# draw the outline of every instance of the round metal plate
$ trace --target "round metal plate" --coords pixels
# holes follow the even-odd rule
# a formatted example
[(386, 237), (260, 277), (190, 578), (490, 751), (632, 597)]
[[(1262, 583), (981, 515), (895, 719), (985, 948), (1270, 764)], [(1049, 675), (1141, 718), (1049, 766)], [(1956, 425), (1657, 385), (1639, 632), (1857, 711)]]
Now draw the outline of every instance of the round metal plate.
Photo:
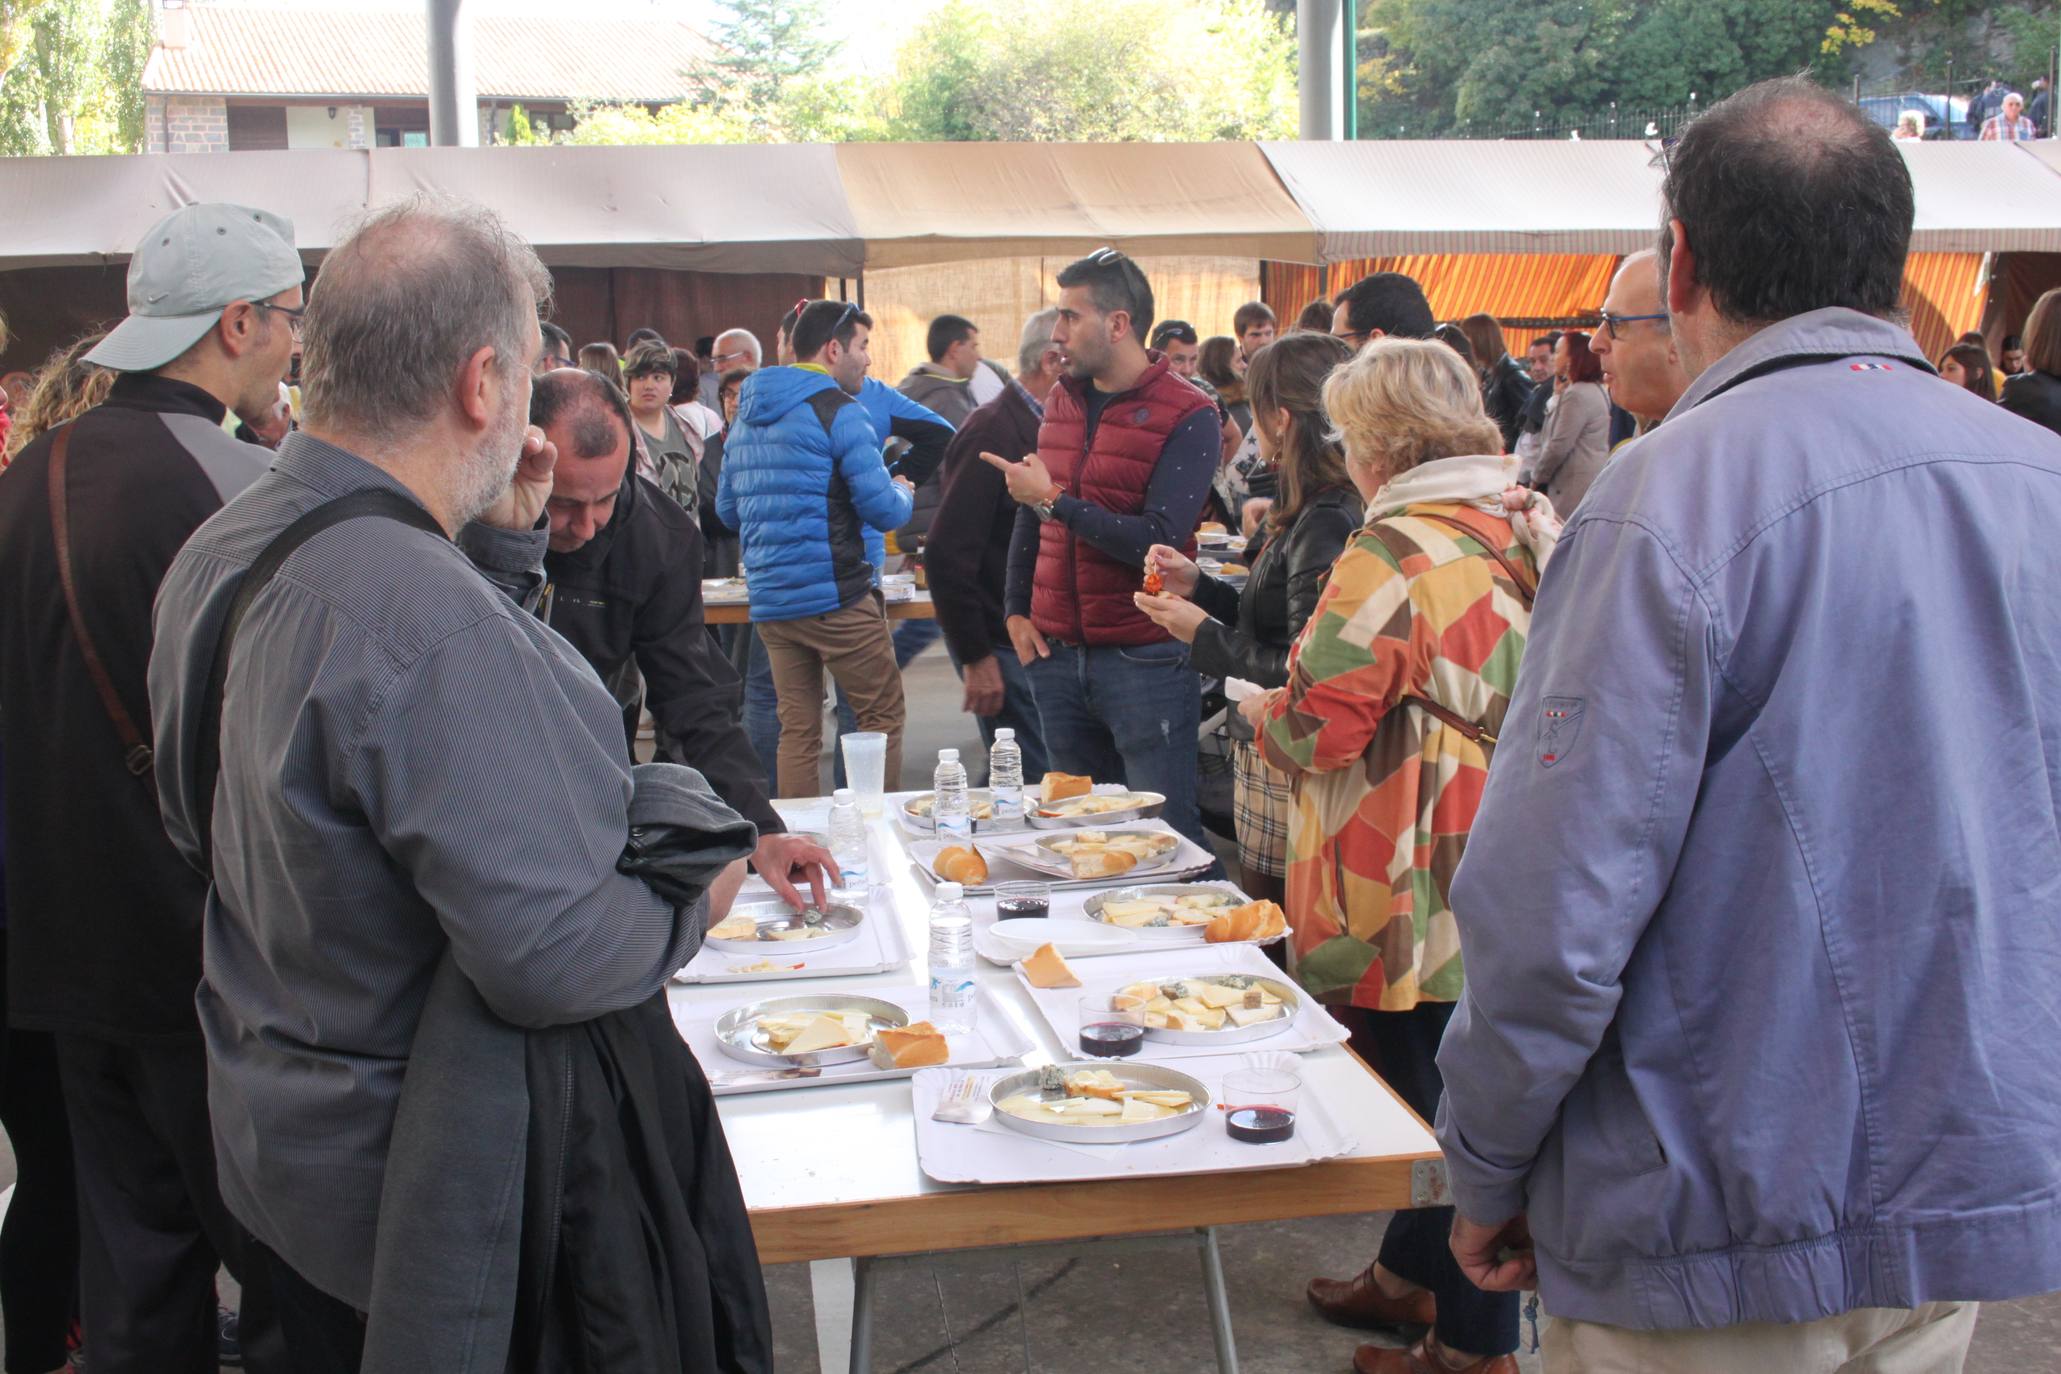
[(1026, 824), (1034, 829), (1104, 828), (1133, 820), (1158, 817), (1164, 810), (1166, 799), (1164, 795), (1153, 792), (1134, 791), (1129, 794), (1134, 800), (1134, 805), (1114, 811), (1078, 816), (1071, 815), (1051, 816), (1040, 815), (1038, 806), (1029, 807), (1026, 816)]
[(757, 1030), (759, 1017), (814, 1012), (821, 1013), (864, 1012), (875, 1030), (909, 1026), (910, 1016), (902, 1007), (883, 999), (827, 993), (765, 999), (733, 1009), (716, 1022), (714, 1029), (719, 1045), (728, 1056), (757, 1066), (786, 1067), (823, 1067), (866, 1059), (871, 1043), (800, 1054), (782, 1054), (769, 1048)]
[(763, 900), (732, 906), (731, 919), (748, 916), (756, 922), (757, 935), (746, 938), (706, 938), (704, 945), (726, 953), (763, 956), (781, 950), (799, 955), (826, 950), (851, 942), (859, 936), (865, 915), (857, 906), (833, 902), (824, 909), (819, 927), (822, 933), (809, 938), (782, 939), (778, 932), (809, 928), (808, 913), (797, 913), (777, 899), (768, 902)]
[(1281, 1000), (1283, 1015), (1246, 1027), (1227, 1026), (1217, 1031), (1192, 1031), (1145, 1027), (1145, 1038), (1152, 1042), (1193, 1046), (1222, 1046), (1242, 1044), (1271, 1038), (1286, 1031), (1297, 1018), (1303, 998), (1293, 985), (1277, 979), (1253, 975), (1174, 973), (1130, 980), (1126, 985), (1149, 982), (1163, 984), (1179, 981), (1200, 982), (1218, 982), (1226, 976), (1250, 977), (1253, 985), (1265, 988)]
[(1094, 894), (1085, 901), (1084, 910), (1090, 920), (1117, 930), (1157, 940), (1187, 944), (1204, 943), (1205, 925), (1154, 927), (1119, 926), (1106, 921), (1101, 913), (1109, 902), (1133, 900), (1155, 895), (1182, 896), (1200, 894), (1211, 894), (1232, 899), (1224, 911), (1241, 904), (1244, 899), (1238, 895), (1206, 884), (1164, 884), (1132, 886)]
[[(1072, 836), (1059, 835), (1039, 838), (1032, 844), (1009, 847), (1009, 855), (1017, 861), (1042, 872), (1069, 879), (1076, 877), (1068, 856), (1055, 849), (1055, 845), (1068, 842)], [(1140, 861), (1121, 876), (1153, 871), (1169, 866), (1180, 850), (1179, 837), (1152, 831), (1129, 831), (1115, 830), (1119, 834), (1146, 834), (1170, 841), (1158, 854)]]
[(1108, 1071), (1128, 1087), (1189, 1092), (1192, 1102), (1174, 1115), (1147, 1122), (1101, 1126), (1078, 1126), (1029, 1120), (999, 1109), (1003, 1101), (1022, 1092), (1036, 1093), (1040, 1073), (1036, 1070), (1003, 1076), (990, 1084), (989, 1097), (994, 1120), (1025, 1135), (1072, 1144), (1120, 1144), (1163, 1138), (1191, 1130), (1206, 1117), (1213, 1102), (1208, 1089), (1196, 1078), (1161, 1065), (1113, 1059), (1095, 1059), (1060, 1063), (1056, 1066), (1066, 1073), (1099, 1069)]

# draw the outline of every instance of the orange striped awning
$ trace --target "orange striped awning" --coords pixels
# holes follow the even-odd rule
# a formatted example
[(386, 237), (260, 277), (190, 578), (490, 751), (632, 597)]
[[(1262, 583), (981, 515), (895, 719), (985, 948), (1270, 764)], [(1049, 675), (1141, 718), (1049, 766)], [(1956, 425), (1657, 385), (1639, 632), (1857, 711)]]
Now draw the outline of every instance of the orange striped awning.
[(1976, 253), (1916, 252), (1909, 255), (1905, 268), (1901, 305), (1908, 312), (1911, 331), (1927, 357), (1936, 360), (1962, 333), (1980, 328), (1988, 296), (1987, 255)]
[(1619, 257), (1609, 254), (1434, 254), (1360, 259), (1316, 267), (1269, 263), (1264, 279), (1268, 302), (1283, 319), (1292, 319), (1309, 301), (1337, 294), (1364, 276), (1391, 270), (1413, 277), (1423, 286), (1436, 319), (1456, 320), (1475, 313), (1488, 313), (1507, 325), (1538, 327), (1592, 320), (1602, 302)]

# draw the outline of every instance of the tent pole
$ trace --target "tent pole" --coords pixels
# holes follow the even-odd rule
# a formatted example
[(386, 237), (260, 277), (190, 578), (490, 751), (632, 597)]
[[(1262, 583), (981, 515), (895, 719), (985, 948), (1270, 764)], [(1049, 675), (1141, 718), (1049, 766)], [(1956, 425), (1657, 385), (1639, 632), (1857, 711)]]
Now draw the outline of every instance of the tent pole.
[(479, 124), (470, 23), (464, 12), (465, 0), (426, 0), (429, 65), (429, 108), (432, 146), (476, 147), (479, 143)]
[(1342, 11), (1343, 65), (1341, 79), (1342, 110), (1341, 137), (1348, 141), (1357, 140), (1357, 42), (1358, 0), (1343, 0)]
[(1300, 104), (1300, 139), (1318, 141), (1336, 139), (1343, 123), (1338, 106), (1338, 81), (1341, 19), (1340, 0), (1297, 0), (1298, 74)]
[(856, 279), (856, 299), (859, 309), (863, 312), (866, 307), (865, 280), (862, 268)]

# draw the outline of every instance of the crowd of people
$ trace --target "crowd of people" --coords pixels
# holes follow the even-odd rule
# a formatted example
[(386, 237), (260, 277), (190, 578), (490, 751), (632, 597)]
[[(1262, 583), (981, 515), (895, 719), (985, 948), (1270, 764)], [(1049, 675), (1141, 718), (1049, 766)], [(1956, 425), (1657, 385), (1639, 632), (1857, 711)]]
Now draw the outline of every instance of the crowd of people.
[[(1980, 1302), (2061, 1289), (2061, 1095), (2047, 1066), (2061, 1026), (2061, 602), (2061, 291), (2046, 294), (1995, 362), (1978, 336), (1928, 363), (1896, 314), (1914, 204), (1889, 133), (1801, 79), (1754, 86), (1699, 117), (1671, 151), (1659, 244), (1621, 262), (1591, 328), (1536, 335), (1518, 359), (1490, 315), (1440, 322), (1410, 276), (1377, 273), (1282, 324), (1255, 301), (1219, 336), (1157, 315), (1148, 274), (1115, 249), (1070, 263), (997, 363), (973, 319), (941, 315), (898, 387), (870, 376), (873, 320), (855, 301), (798, 300), (762, 342), (739, 326), (678, 349), (653, 332), (574, 348), (535, 255), (482, 208), (420, 199), (369, 215), (305, 283), (291, 225), (259, 209), (194, 204), (154, 226), (130, 260), (128, 318), (45, 368), (0, 475), (0, 769), (5, 769), (6, 1021), (0, 1111), (20, 1168), (0, 1247), (8, 1369), (55, 1371), (80, 1333), (95, 1372), (213, 1369), (226, 1341), (257, 1372), (390, 1367), (770, 1369), (770, 1322), (741, 1195), (705, 1080), (673, 1029), (661, 992), (753, 869), (798, 907), (841, 875), (769, 800), (820, 794), (826, 722), (885, 736), (888, 787), (903, 779), (904, 667), (940, 636), (984, 739), (1013, 728), (1032, 777), (1050, 768), (1164, 793), (1168, 824), (1207, 847), (1198, 753), (1207, 700), (1224, 701), (1240, 879), (1287, 910), (1292, 972), (1441, 1141), (1454, 1205), (1397, 1213), (1370, 1263), (1307, 1291), (1326, 1319), (1407, 1336), (1352, 1352), (1360, 1374), (1515, 1374), (1521, 1289), (1543, 1294), (1549, 1370), (1958, 1370)], [(937, 621), (890, 624), (879, 584), (890, 555), (922, 560)], [(742, 575), (751, 612), (744, 634), (706, 624), (702, 580)], [(1204, 571), (1197, 531), (1247, 537), (1244, 579)], [(240, 1327), (224, 1326), (213, 1285), (223, 1264), (241, 1281)]]

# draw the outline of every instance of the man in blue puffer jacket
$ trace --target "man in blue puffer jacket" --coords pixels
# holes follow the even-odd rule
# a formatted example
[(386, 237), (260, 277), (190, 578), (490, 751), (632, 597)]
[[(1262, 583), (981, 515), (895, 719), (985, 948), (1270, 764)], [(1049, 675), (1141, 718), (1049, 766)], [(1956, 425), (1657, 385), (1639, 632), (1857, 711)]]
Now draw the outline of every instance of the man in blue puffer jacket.
[(802, 311), (792, 331), (797, 364), (760, 370), (746, 382), (728, 441), (717, 499), (718, 516), (740, 533), (753, 621), (771, 662), (781, 726), (778, 766), (779, 793), (788, 797), (818, 795), (822, 730), (823, 672), (826, 667), (853, 705), (860, 728), (887, 734), (885, 777), (890, 790), (898, 786), (904, 702), (887, 623), (866, 549), (866, 532), (891, 530), (909, 519), (914, 500), (909, 478), (888, 475), (873, 425), (856, 399), (868, 369), (871, 320), (853, 304), (817, 300)]

